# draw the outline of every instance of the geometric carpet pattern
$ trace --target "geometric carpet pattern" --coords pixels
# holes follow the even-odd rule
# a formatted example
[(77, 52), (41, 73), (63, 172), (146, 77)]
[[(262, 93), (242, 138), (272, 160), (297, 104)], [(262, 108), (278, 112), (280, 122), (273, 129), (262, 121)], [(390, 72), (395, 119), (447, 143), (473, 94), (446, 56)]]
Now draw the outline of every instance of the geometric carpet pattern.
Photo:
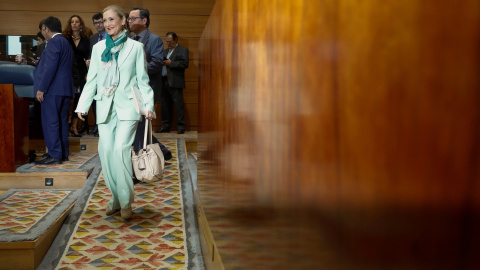
[(132, 205), (133, 213), (132, 219), (126, 223), (122, 221), (119, 213), (112, 216), (106, 216), (105, 210), (111, 195), (101, 175), (89, 198), (86, 206), (56, 268), (62, 270), (85, 269), (186, 269), (188, 258), (186, 243), (185, 224), (178, 160), (176, 150), (176, 140), (161, 140), (168, 149), (172, 151), (173, 158), (165, 163), (164, 175), (162, 180), (147, 183), (141, 182), (135, 185), (135, 199)]
[(27, 232), (46, 216), (46, 214), (56, 207), (59, 204), (68, 196), (74, 192), (73, 190), (52, 190), (30, 191), (19, 191), (14, 193), (10, 196), (0, 202), (0, 235), (11, 234), (21, 234)]
[(62, 164), (56, 165), (36, 165), (31, 169), (40, 168), (47, 168), (47, 167), (51, 169), (77, 169), (81, 166), (87, 161), (97, 154), (98, 153), (92, 152), (77, 152), (73, 153), (70, 153), (68, 159), (69, 157), (69, 161), (62, 162)]
[[(17, 172), (45, 171), (75, 171), (79, 170), (83, 166), (95, 157), (99, 153), (95, 152), (77, 152), (69, 154), (69, 161), (65, 161), (61, 164), (55, 165), (35, 165), (34, 163), (30, 163), (22, 166), (17, 169)], [(37, 160), (42, 158), (40, 156)]]

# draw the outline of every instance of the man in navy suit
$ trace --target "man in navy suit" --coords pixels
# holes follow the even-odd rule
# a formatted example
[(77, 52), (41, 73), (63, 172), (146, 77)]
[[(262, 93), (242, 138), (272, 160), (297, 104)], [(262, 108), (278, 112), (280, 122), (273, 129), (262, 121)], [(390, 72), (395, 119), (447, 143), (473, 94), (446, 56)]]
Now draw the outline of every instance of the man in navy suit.
[[(132, 33), (130, 37), (131, 38), (144, 44), (145, 53), (147, 62), (147, 71), (149, 78), (149, 83), (154, 92), (154, 101), (159, 103), (162, 89), (162, 75), (161, 73), (163, 65), (163, 41), (159, 36), (151, 32), (147, 27), (150, 25), (149, 10), (139, 7), (135, 7), (130, 11), (128, 20), (129, 26)], [(144, 120), (138, 123), (137, 131), (133, 145), (136, 152), (143, 147), (145, 124)], [(172, 159), (172, 155), (170, 151), (153, 136), (153, 143), (159, 143), (160, 146), (166, 160)]]
[(69, 43), (61, 34), (61, 23), (59, 19), (54, 17), (49, 17), (40, 22), (40, 30), (48, 42), (40, 60), (36, 68), (34, 80), (34, 90), (36, 95), (36, 99), (41, 103), (41, 110), (42, 124), (45, 142), (48, 149), (48, 155), (44, 158), (35, 162), (35, 164), (44, 165), (60, 164), (64, 161), (68, 160), (69, 150), (68, 131), (69, 127), (67, 118), (69, 113), (70, 100), (74, 95), (74, 90), (72, 74), (73, 51)]

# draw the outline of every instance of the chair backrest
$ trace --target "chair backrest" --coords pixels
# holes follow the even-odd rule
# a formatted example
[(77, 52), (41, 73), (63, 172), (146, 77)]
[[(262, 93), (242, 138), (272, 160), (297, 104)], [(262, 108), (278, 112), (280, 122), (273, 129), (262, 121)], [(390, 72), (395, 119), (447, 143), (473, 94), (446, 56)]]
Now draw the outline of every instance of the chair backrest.
[(19, 65), (13, 62), (0, 61), (0, 84), (14, 84), (14, 89), (18, 96), (23, 97), (28, 97), (35, 98), (33, 88), (35, 67), (28, 65)]

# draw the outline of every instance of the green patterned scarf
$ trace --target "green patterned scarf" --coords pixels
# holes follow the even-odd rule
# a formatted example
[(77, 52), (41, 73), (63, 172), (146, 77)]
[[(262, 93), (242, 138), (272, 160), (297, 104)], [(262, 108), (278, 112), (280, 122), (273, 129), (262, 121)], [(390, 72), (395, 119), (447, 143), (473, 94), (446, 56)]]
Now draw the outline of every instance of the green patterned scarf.
[(118, 39), (113, 40), (111, 36), (107, 34), (106, 43), (106, 47), (103, 53), (102, 54), (102, 62), (108, 62), (112, 60), (112, 54), (116, 55), (115, 56), (115, 60), (118, 60), (118, 56), (120, 48), (117, 50), (115, 50), (115, 47), (117, 47), (122, 44), (127, 40), (127, 30), (123, 30), (121, 34), (116, 38)]
[[(102, 54), (101, 59), (102, 68), (107, 71), (103, 85), (102, 90), (103, 94), (108, 97), (113, 95), (118, 85), (119, 81), (119, 72), (117, 63), (119, 54), (119, 51), (124, 47), (124, 42), (128, 39), (126, 30), (123, 30), (116, 40), (112, 40), (111, 35), (107, 35), (106, 44), (106, 48)], [(113, 54), (116, 57), (112, 57)]]

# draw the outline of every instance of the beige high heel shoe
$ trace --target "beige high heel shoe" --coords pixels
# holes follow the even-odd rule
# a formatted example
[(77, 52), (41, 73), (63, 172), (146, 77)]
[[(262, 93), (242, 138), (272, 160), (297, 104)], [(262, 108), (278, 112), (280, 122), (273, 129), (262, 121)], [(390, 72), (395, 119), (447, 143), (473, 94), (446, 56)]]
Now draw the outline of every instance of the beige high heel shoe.
[(121, 217), (124, 222), (128, 221), (132, 216), (133, 212), (132, 213), (132, 208), (127, 208), (129, 209), (121, 209), (120, 214), (121, 212)]
[(107, 206), (106, 211), (106, 215), (109, 216), (113, 215), (121, 210), (119, 209), (110, 209), (109, 206)]

